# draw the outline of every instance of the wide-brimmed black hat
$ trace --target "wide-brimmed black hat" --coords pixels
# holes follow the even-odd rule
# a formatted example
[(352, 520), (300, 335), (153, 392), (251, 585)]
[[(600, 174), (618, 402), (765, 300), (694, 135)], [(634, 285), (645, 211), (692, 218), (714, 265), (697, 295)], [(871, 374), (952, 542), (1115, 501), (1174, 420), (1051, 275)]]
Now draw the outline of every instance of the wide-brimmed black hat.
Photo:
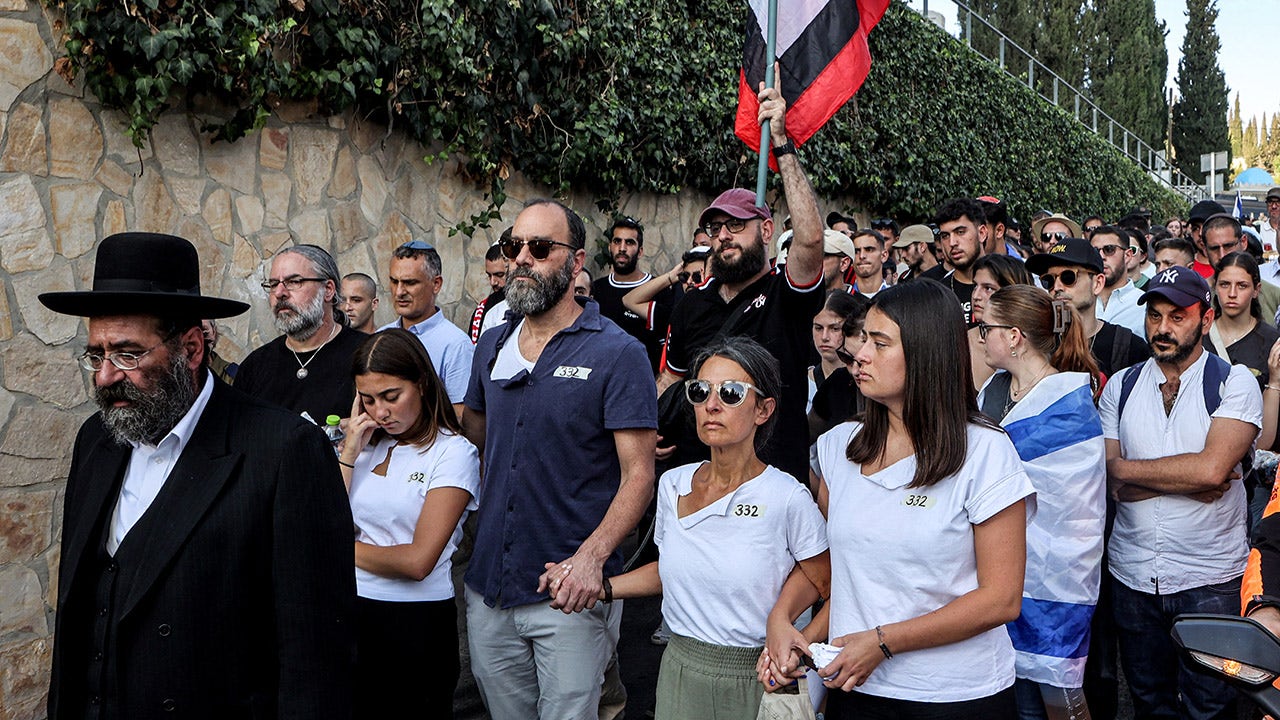
[(93, 289), (88, 291), (44, 293), (37, 297), (44, 306), (58, 313), (87, 317), (140, 314), (205, 319), (215, 319), (235, 316), (247, 310), (250, 305), (239, 301), (200, 295), (199, 260), (195, 247), (186, 239), (166, 234), (130, 232), (112, 235), (101, 242), (96, 255)]

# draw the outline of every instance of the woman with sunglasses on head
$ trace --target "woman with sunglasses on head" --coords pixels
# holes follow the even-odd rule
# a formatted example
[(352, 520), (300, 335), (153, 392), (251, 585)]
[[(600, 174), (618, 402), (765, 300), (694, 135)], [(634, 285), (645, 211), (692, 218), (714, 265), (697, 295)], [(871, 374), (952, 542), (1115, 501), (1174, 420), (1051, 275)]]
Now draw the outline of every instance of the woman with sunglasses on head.
[(875, 297), (865, 320), (856, 378), (867, 404), (860, 420), (842, 424), (818, 439), (819, 504), (827, 510), (832, 572), (830, 602), (800, 634), (785, 619), (815, 601), (821, 592), (800, 576), (788, 582), (769, 620), (768, 649), (773, 661), (761, 676), (775, 682), (794, 674), (808, 643), (829, 638), (839, 654), (816, 669), (829, 689), (826, 717), (832, 720), (1015, 718), (1014, 653), (1005, 624), (1019, 616), (1025, 560), (1025, 526), (1034, 509), (1034, 492), (1011, 440), (978, 411), (971, 381), (964, 322), (951, 291), (934, 281), (919, 280), (882, 291)]
[(835, 352), (843, 343), (842, 329), (845, 319), (860, 307), (865, 308), (870, 302), (865, 296), (842, 289), (828, 291), (821, 311), (815, 315), (812, 327), (814, 346), (819, 357), (819, 363), (808, 369), (808, 401), (806, 412), (810, 411), (817, 390), (832, 373), (844, 366)]
[(1028, 286), (1010, 286), (992, 294), (979, 327), (987, 364), (998, 370), (977, 396), (983, 413), (999, 421), (1014, 442), (1036, 492), (1037, 512), (1026, 530), (1027, 559), (1021, 616), (1008, 626), (1016, 654), (1017, 696), (1021, 718), (1057, 720), (1089, 717), (1082, 688), (1092, 620), (1100, 589), (1106, 504), (1105, 450), (1100, 416), (1093, 402), (1100, 377), (1076, 310), (1066, 300), (1051, 300), (1043, 290)]
[(465, 513), (475, 510), (480, 481), (478, 453), (462, 435), (459, 421), (425, 350), (415, 336), (402, 329), (388, 329), (368, 337), (356, 350), (351, 366), (357, 393), (339, 463), (348, 488), (355, 525), (355, 557), (357, 589), (357, 660), (352, 682), (356, 706), (363, 717), (397, 717), (411, 713), (431, 718), (452, 718), (452, 698), (459, 676), (458, 629), (450, 561), (461, 537)]
[(659, 669), (655, 715), (657, 719), (734, 720), (756, 717), (761, 695), (754, 668), (765, 639), (766, 618), (788, 576), (799, 571), (823, 584), (830, 573), (825, 524), (808, 490), (791, 476), (760, 461), (758, 451), (768, 441), (775, 421), (777, 398), (782, 389), (776, 358), (750, 338), (733, 337), (714, 342), (702, 351), (684, 388), (695, 411), (698, 437), (711, 449), (711, 461), (681, 466), (664, 473), (658, 483), (655, 540), (660, 549), (660, 560), (606, 581), (602, 600), (663, 594), (663, 617), (672, 634)]
[(1016, 284), (1031, 285), (1033, 281), (1023, 262), (1009, 255), (983, 255), (974, 263), (974, 278), (975, 284), (971, 301), (972, 305), (972, 319), (975, 325), (968, 330), (968, 341), (974, 387), (979, 389), (995, 371), (985, 361), (977, 327), (983, 317), (988, 299), (999, 289)]

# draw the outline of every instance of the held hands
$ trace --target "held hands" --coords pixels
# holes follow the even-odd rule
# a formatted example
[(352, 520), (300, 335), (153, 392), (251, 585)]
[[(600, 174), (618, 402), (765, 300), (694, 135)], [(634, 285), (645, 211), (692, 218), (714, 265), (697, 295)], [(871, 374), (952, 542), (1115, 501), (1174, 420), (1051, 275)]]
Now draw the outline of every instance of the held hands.
[(770, 617), (765, 647), (762, 651), (757, 663), (757, 676), (766, 692), (772, 692), (793, 682), (805, 672), (800, 661), (800, 655), (808, 653), (808, 640), (790, 623)]
[(600, 599), (602, 590), (602, 562), (580, 552), (559, 563), (548, 562), (544, 565), (545, 571), (539, 578), (537, 593), (548, 592), (551, 599), (551, 607), (567, 614), (593, 608)]

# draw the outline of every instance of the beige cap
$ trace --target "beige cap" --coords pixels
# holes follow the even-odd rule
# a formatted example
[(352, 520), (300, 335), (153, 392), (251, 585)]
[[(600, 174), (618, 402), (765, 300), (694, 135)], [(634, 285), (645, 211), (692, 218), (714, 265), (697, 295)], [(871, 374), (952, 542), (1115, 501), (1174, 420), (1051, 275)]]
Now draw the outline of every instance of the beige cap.
[(916, 224), (905, 227), (902, 231), (898, 240), (891, 246), (895, 248), (904, 248), (919, 242), (933, 244), (935, 240), (933, 231), (928, 226), (921, 224)]
[(842, 254), (852, 259), (856, 259), (856, 249), (851, 240), (848, 236), (841, 232), (829, 229), (825, 229), (823, 237), (824, 254), (833, 255)]
[(1036, 221), (1032, 225), (1032, 229), (1031, 239), (1038, 239), (1042, 233), (1044, 225), (1053, 222), (1058, 222), (1067, 226), (1070, 231), (1070, 237), (1083, 237), (1080, 225), (1070, 218), (1062, 214), (1056, 213)]

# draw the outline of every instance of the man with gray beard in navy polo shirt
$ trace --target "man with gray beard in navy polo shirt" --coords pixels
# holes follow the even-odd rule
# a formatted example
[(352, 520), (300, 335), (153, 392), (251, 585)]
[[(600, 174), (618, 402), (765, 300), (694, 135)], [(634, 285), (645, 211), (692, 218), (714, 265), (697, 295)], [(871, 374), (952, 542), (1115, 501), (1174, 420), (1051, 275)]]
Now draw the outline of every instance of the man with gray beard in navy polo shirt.
[(644, 346), (599, 313), (599, 304), (568, 291), (586, 258), (583, 221), (570, 208), (549, 199), (528, 202), (500, 247), (510, 262), (505, 296), (514, 319), (479, 338), (462, 418), (465, 434), (483, 453), (485, 478), (479, 501), (475, 549), (465, 579), (471, 667), (493, 720), (586, 720), (596, 718), (606, 666), (615, 649), (622, 603), (599, 602), (604, 576), (619, 573), (623, 562), (616, 546), (638, 521), (653, 495), (657, 400)]

